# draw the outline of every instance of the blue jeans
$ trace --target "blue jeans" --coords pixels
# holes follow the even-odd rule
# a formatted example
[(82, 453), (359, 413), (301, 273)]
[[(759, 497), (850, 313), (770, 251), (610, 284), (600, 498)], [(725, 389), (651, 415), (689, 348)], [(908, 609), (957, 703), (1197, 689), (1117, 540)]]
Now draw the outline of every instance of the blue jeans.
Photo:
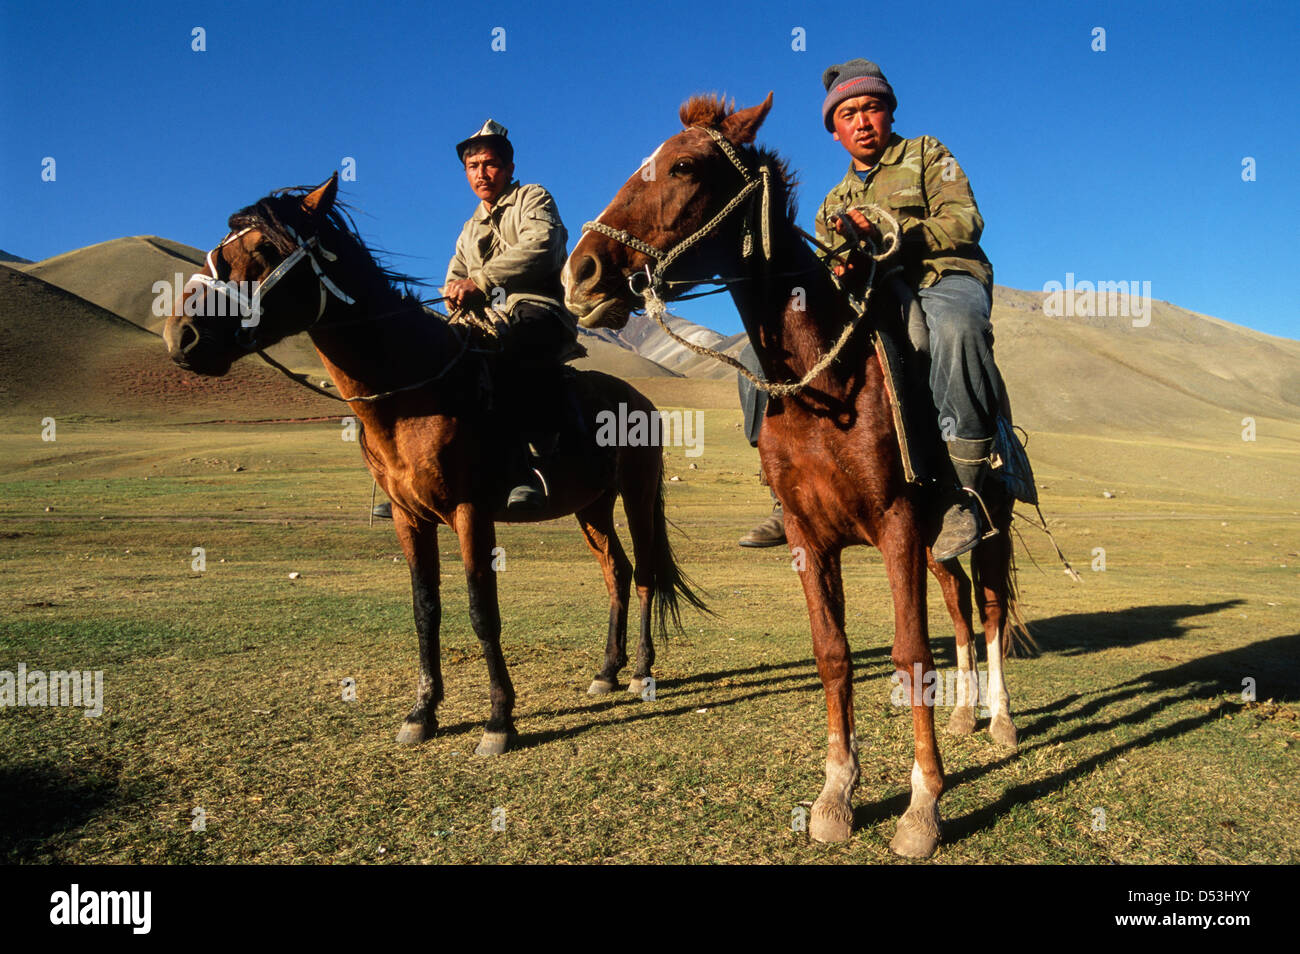
[(975, 277), (959, 273), (947, 273), (935, 284), (918, 292), (930, 336), (931, 365), (930, 385), (939, 415), (939, 426), (946, 439), (982, 440), (993, 436), (1002, 402), (1003, 383), (993, 358), (993, 334), (990, 320), (991, 296)]

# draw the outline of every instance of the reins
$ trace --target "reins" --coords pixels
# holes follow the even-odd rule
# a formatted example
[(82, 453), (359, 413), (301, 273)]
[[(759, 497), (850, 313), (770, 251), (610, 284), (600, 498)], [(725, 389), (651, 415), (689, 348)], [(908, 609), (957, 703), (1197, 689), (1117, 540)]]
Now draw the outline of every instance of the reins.
[[(203, 286), (213, 293), (228, 297), (238, 295), (236, 315), (244, 311), (250, 318), (240, 321), (243, 328), (256, 327), (260, 322), (262, 296), (281, 280), (303, 259), (308, 260), (316, 274), (320, 290), (320, 304), (317, 315), (304, 331), (310, 331), (318, 325), (326, 310), (328, 301), (327, 294), (331, 294), (348, 306), (356, 305), (356, 300), (344, 292), (326, 273), (316, 257), (316, 251), (329, 262), (337, 261), (337, 256), (321, 246), (318, 235), (304, 241), (290, 225), (283, 226), (298, 246), (261, 281), (250, 299), (243, 290), (218, 279), (214, 256), (226, 244), (251, 230), (252, 225), (228, 234), (206, 257), (206, 263), (212, 274), (194, 273), (189, 280)], [(417, 382), (371, 395), (348, 397), (332, 394), (304, 379), (270, 356), (261, 348), (252, 349), (262, 360), (297, 384), (327, 398), (344, 403), (374, 403), (402, 393), (417, 390), (442, 379), (461, 359), (469, 348), (470, 334), (457, 334), (453, 328), (452, 333), (460, 340), (461, 348), (437, 374)], [(376, 321), (409, 313), (409, 308), (402, 308), (360, 319), (330, 322), (326, 327), (333, 328), (357, 324), (372, 324)], [(441, 297), (413, 302), (421, 307), (447, 299)]]
[[(736, 370), (759, 389), (775, 397), (787, 397), (801, 392), (837, 359), (866, 315), (876, 276), (877, 265), (891, 257), (900, 245), (900, 224), (885, 208), (868, 205), (865, 210), (876, 214), (888, 224), (883, 250), (877, 250), (869, 239), (865, 251), (871, 263), (862, 299), (846, 292), (835, 273), (828, 269), (831, 278), (855, 312), (855, 317), (842, 330), (837, 340), (796, 383), (770, 383), (726, 353), (687, 340), (673, 331), (667, 323), (667, 308), (660, 291), (675, 285), (699, 285), (699, 281), (669, 281), (665, 276), (668, 266), (717, 229), (733, 213), (747, 204), (757, 194), (761, 260), (766, 280), (776, 277), (765, 270), (770, 267), (772, 251), (770, 206), (771, 174), (769, 165), (760, 166), (757, 176), (743, 161), (733, 145), (720, 131), (710, 127), (695, 127), (703, 129), (743, 177), (744, 185), (732, 199), (702, 226), (666, 251), (659, 250), (623, 229), (617, 229), (597, 220), (584, 224), (582, 232), (595, 231), (647, 256), (654, 265), (628, 276), (629, 290), (643, 299), (645, 311), (669, 338), (693, 353), (713, 359)], [(744, 277), (732, 279), (707, 279), (718, 282), (721, 287), (697, 294), (676, 296), (674, 300), (686, 300), (727, 291), (732, 283), (754, 279)], [(752, 229), (746, 227), (743, 233), (741, 255), (746, 260), (754, 254)], [(837, 259), (834, 252), (796, 226), (797, 234)], [(807, 270), (790, 274), (807, 274)]]

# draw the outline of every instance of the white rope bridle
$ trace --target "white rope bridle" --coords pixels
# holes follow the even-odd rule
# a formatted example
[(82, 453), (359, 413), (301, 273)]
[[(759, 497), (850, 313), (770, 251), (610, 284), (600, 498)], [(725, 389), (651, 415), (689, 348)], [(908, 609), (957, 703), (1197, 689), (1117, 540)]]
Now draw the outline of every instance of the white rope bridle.
[(197, 272), (190, 276), (185, 287), (200, 286), (207, 289), (207, 293), (223, 297), (232, 307), (226, 310), (228, 315), (247, 315), (240, 320), (241, 328), (256, 328), (260, 323), (262, 298), (304, 258), (309, 261), (318, 279), (320, 294), (320, 303), (317, 315), (310, 325), (315, 325), (323, 315), (328, 303), (327, 292), (349, 306), (355, 303), (355, 299), (344, 292), (327, 276), (316, 257), (317, 253), (328, 262), (337, 261), (337, 256), (320, 245), (318, 235), (304, 241), (290, 226), (285, 225), (286, 230), (298, 247), (260, 281), (253, 283), (255, 287), (250, 297), (241, 284), (218, 279), (214, 256), (228, 243), (253, 230), (252, 225), (228, 234), (206, 257), (206, 266), (211, 274)]

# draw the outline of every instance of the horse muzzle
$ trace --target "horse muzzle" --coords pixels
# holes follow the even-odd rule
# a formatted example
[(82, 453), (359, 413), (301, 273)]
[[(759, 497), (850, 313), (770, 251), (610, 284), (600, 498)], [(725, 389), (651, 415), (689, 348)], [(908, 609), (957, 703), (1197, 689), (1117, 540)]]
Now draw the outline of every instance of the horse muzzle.
[(228, 373), (232, 363), (231, 357), (209, 339), (204, 337), (194, 322), (188, 317), (168, 319), (163, 330), (163, 336), (170, 358), (183, 369), (208, 376), (222, 376)]

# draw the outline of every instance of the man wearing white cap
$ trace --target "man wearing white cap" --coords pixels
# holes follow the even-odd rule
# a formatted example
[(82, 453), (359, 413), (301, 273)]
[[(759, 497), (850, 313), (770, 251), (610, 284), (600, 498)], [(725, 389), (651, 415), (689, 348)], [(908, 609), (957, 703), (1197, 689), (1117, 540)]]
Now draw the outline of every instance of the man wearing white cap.
[[(498, 388), (507, 387), (506, 402), (532, 414), (523, 424), (536, 459), (553, 452), (558, 432), (560, 371), (565, 361), (586, 353), (576, 342), (576, 319), (564, 308), (560, 274), (567, 257), (567, 234), (552, 196), (539, 184), (521, 184), (514, 178), (514, 150), (505, 127), (489, 119), (478, 131), (455, 146), (471, 189), (481, 202), (463, 227), (447, 272), (443, 293), (454, 308), (464, 310), (491, 308), (508, 316), (509, 325), (500, 338), (505, 374), (498, 375)], [(524, 480), (509, 493), (508, 509), (523, 512), (540, 508), (546, 496), (545, 482), (534, 461)]]

